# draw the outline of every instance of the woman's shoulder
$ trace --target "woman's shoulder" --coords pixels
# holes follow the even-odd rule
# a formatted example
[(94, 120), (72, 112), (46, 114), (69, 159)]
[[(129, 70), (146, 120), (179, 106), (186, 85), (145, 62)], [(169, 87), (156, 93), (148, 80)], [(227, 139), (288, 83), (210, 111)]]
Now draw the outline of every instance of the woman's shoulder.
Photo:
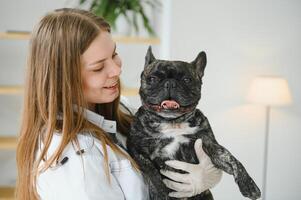
[[(82, 134), (78, 134), (76, 140), (78, 142), (72, 141), (71, 141), (64, 147), (62, 155), (67, 153), (69, 154), (71, 153), (75, 153), (81, 149), (81, 148), (85, 149), (91, 144), (93, 140), (90, 136)], [(54, 155), (60, 146), (62, 142), (63, 138), (62, 134), (59, 132), (54, 132), (51, 139), (50, 144), (47, 150), (47, 157)], [(45, 146), (43, 142), (40, 141), (39, 149), (38, 150), (39, 152), (42, 151)]]

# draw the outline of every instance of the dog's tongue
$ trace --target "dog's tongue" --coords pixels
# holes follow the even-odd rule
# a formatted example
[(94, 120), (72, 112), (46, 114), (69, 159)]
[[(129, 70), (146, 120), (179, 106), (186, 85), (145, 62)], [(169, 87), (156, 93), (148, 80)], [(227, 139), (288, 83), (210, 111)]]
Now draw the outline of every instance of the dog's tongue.
[(176, 101), (172, 100), (166, 100), (161, 103), (161, 107), (163, 107), (165, 109), (178, 109), (180, 106)]

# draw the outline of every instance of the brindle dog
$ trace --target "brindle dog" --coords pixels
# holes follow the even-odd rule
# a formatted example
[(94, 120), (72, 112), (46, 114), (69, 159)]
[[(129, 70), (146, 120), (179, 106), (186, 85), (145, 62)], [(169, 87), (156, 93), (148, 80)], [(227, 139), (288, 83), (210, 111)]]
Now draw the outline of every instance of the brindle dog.
[[(259, 198), (261, 194), (257, 186), (247, 172), (244, 167), (231, 153), (217, 142), (207, 119), (201, 111), (196, 108), (201, 96), (202, 77), (203, 77), (206, 64), (206, 56), (205, 52), (199, 53), (196, 59), (190, 63), (179, 61), (156, 60), (149, 47), (145, 60), (145, 66), (141, 76), (141, 85), (139, 93), (141, 98), (142, 104), (135, 116), (127, 142), (127, 147), (130, 154), (137, 162), (149, 183), (150, 191), (150, 198), (154, 200), (167, 199), (174, 199), (167, 196), (172, 191), (164, 185), (159, 170), (171, 170), (183, 173), (181, 170), (172, 169), (165, 165), (165, 161), (174, 159), (191, 163), (198, 163), (197, 157), (194, 149), (194, 144), (197, 139), (201, 138), (203, 143), (203, 149), (210, 158), (215, 167), (220, 169), (234, 176), (235, 181), (244, 196), (254, 200)], [(198, 195), (187, 199), (209, 200), (213, 199), (212, 193), (208, 190)]]

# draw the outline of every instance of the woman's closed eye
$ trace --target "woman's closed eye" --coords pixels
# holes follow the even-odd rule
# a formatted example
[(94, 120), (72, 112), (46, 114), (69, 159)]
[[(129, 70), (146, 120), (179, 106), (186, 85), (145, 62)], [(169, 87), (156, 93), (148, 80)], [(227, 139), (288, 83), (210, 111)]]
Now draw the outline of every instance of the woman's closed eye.
[[(104, 67), (104, 63), (102, 63), (106, 61), (104, 60), (105, 61), (101, 61), (103, 62), (99, 65), (94, 68), (96, 69), (93, 69), (93, 72), (98, 72), (102, 71), (102, 70)], [(118, 57), (118, 53), (116, 52), (114, 52), (112, 56), (112, 59), (118, 58), (117, 55)]]
[(93, 72), (100, 72), (104, 67), (103, 63), (102, 65), (98, 66), (97, 68), (93, 69)]

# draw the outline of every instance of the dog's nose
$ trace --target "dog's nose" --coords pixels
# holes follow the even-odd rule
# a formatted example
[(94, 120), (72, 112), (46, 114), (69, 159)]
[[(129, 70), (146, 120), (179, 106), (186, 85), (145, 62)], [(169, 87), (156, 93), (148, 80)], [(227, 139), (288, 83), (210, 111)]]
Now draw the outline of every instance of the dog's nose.
[(168, 80), (164, 83), (164, 87), (168, 89), (173, 88), (177, 87), (176, 86), (176, 82), (173, 80)]

